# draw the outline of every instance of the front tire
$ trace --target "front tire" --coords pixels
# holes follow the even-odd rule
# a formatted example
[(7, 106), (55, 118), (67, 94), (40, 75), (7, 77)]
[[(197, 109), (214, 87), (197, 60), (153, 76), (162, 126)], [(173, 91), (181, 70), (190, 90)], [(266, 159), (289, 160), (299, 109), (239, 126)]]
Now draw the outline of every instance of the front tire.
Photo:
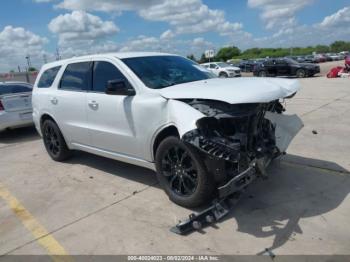
[(171, 201), (181, 206), (191, 208), (200, 206), (208, 202), (213, 196), (215, 188), (215, 185), (211, 175), (207, 171), (198, 151), (190, 145), (183, 143), (179, 138), (171, 136), (164, 139), (159, 146), (156, 153), (156, 162), (157, 176), (158, 180)]
[(58, 161), (63, 161), (67, 159), (67, 158), (71, 156), (71, 152), (68, 148), (65, 141), (63, 136), (59, 129), (59, 128), (55, 122), (51, 120), (45, 120), (42, 127), (43, 139), (45, 147), (48, 153), (53, 160)]
[(219, 75), (220, 78), (228, 78), (228, 74), (224, 72), (221, 72)]

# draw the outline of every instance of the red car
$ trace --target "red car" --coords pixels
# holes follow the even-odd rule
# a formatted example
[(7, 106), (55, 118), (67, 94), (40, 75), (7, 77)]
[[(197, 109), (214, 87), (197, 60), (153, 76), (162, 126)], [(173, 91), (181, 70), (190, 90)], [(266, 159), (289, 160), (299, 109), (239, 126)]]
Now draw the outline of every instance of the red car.
[(325, 56), (321, 54), (317, 54), (316, 56), (315, 54), (315, 58), (317, 62), (318, 63), (322, 63), (327, 61), (327, 60)]

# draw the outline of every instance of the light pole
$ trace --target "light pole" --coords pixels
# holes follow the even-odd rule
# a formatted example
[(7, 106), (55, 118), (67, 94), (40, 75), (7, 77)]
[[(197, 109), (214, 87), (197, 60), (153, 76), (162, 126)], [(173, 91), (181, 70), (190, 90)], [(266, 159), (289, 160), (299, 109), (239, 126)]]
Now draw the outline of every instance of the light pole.
[(45, 65), (47, 62), (47, 55), (45, 54), (43, 54), (43, 59)]
[(28, 55), (25, 57), (27, 61), (28, 69), (28, 71), (31, 66), (30, 56)]

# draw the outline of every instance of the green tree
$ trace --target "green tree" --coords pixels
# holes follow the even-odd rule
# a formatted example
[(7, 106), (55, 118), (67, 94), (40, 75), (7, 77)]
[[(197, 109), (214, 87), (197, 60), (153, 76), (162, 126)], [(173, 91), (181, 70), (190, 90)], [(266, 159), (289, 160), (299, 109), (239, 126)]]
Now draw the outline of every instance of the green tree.
[(29, 67), (28, 70), (29, 72), (33, 72), (38, 70), (34, 67)]
[(318, 45), (315, 47), (315, 51), (318, 53), (325, 53), (329, 52), (330, 49), (329, 46), (323, 45)]
[(192, 54), (188, 55), (187, 54), (187, 58), (196, 62), (196, 59), (194, 55)]
[(331, 50), (334, 52), (350, 51), (350, 42), (340, 41), (336, 41), (330, 45)]
[(226, 61), (235, 57), (239, 56), (241, 53), (240, 49), (234, 46), (230, 47), (224, 47), (219, 50), (216, 56), (216, 60)]
[(205, 63), (209, 61), (210, 60), (206, 58), (204, 53), (203, 53), (200, 58), (199, 63)]

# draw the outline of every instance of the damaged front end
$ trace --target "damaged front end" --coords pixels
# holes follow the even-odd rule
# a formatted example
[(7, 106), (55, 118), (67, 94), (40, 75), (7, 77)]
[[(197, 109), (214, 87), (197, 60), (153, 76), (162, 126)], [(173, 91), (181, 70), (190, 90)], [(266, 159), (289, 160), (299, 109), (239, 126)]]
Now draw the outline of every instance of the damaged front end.
[(213, 174), (218, 187), (218, 194), (220, 199), (236, 192), (240, 191), (250, 183), (258, 176), (266, 176), (266, 168), (271, 160), (283, 153), (291, 140), (302, 126), (301, 120), (296, 116), (289, 118), (287, 122), (291, 122), (298, 127), (291, 132), (285, 132), (287, 137), (284, 137), (283, 130), (287, 128), (283, 122), (283, 117), (290, 117), (282, 115), (284, 109), (281, 103), (277, 100), (267, 103), (259, 103), (231, 104), (213, 100), (185, 99), (180, 101), (188, 104), (206, 116), (196, 121), (197, 128), (187, 132), (182, 137), (183, 141), (192, 145), (200, 150), (203, 154), (208, 171)]
[(218, 186), (218, 196), (208, 208), (196, 214), (190, 214), (188, 218), (170, 229), (175, 234), (186, 234), (204, 227), (218, 221), (228, 214), (231, 207), (238, 201), (243, 190), (249, 184), (258, 176), (268, 176), (265, 171), (271, 160), (283, 154), (293, 138), (304, 125), (297, 115), (283, 115), (285, 110), (278, 99), (268, 103), (255, 103), (233, 104), (212, 100), (187, 99), (181, 101), (188, 104), (206, 116), (196, 121), (196, 128), (183, 134), (182, 140), (197, 148), (202, 154), (208, 170), (214, 177)]

